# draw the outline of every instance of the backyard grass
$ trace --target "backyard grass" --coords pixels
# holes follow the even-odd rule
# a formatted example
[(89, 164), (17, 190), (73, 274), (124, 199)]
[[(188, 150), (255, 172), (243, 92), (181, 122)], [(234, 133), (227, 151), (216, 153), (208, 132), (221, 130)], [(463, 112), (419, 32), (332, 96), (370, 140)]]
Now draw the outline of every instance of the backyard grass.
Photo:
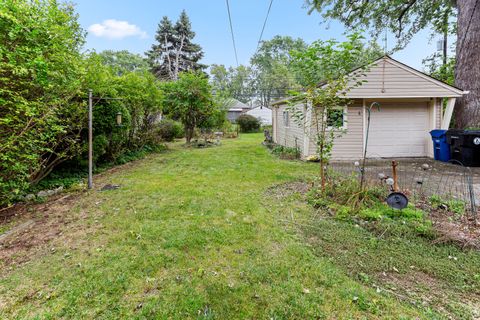
[[(204, 149), (184, 149), (178, 143), (167, 153), (152, 155), (125, 168), (108, 173), (97, 179), (97, 186), (109, 183), (121, 185), (121, 189), (103, 192), (93, 191), (80, 196), (67, 214), (71, 222), (48, 247), (40, 248), (28, 263), (1, 268), (0, 287), (0, 319), (52, 319), (63, 318), (102, 319), (326, 319), (438, 319), (447, 314), (460, 318), (473, 318), (474, 314), (459, 306), (462, 296), (477, 297), (480, 280), (480, 258), (477, 252), (463, 252), (454, 246), (434, 245), (425, 239), (380, 238), (353, 224), (314, 216), (315, 211), (295, 195), (284, 198), (272, 197), (269, 191), (272, 187), (298, 180), (317, 173), (319, 165), (278, 159), (260, 145), (261, 134), (248, 134), (234, 140), (226, 140), (222, 146)], [(422, 273), (434, 290), (448, 294), (455, 302), (444, 311), (433, 302), (412, 301), (404, 291), (384, 285), (393, 279), (409, 278), (413, 271)], [(469, 301), (471, 309), (479, 308), (477, 303)]]

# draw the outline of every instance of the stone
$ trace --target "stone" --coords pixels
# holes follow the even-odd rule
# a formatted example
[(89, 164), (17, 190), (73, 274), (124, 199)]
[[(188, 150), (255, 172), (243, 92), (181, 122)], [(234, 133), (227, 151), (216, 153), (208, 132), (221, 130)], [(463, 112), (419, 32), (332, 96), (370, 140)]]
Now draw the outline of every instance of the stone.
[(37, 194), (37, 197), (48, 197), (48, 195), (47, 191), (43, 190), (41, 192), (40, 190)]
[(33, 194), (27, 194), (24, 199), (26, 200), (24, 201), (30, 201), (34, 200), (36, 196)]
[(119, 185), (107, 184), (101, 188), (101, 191), (114, 190), (119, 189), (120, 187)]

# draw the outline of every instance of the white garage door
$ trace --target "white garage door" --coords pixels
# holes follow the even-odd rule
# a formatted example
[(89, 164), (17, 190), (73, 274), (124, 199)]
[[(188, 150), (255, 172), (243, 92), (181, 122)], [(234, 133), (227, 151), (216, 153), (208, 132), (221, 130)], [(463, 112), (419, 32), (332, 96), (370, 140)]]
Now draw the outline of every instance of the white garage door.
[(423, 157), (427, 155), (426, 149), (429, 136), (429, 118), (428, 105), (425, 101), (421, 103), (381, 103), (380, 110), (372, 109), (367, 154), (370, 157)]

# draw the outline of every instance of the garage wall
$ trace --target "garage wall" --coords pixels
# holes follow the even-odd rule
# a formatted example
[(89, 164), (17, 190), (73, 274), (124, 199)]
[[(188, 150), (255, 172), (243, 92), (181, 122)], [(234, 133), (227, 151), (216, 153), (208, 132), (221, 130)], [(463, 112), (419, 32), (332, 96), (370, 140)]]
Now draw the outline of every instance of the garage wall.
[(435, 129), (437, 129), (441, 128), (442, 116), (442, 110), (443, 108), (442, 99), (435, 99), (435, 121)]
[[(283, 112), (291, 108), (286, 105), (280, 105), (273, 109), (274, 134), (273, 138), (275, 143), (285, 146), (289, 147), (293, 147), (297, 146), (303, 154), (304, 150), (304, 128), (297, 123), (293, 118), (289, 110), (289, 120), (288, 126), (285, 126), (283, 116)], [(299, 104), (294, 107), (304, 110), (304, 104)]]
[[(358, 159), (362, 157), (363, 149), (363, 106), (361, 101), (354, 101), (356, 102), (347, 108), (347, 126), (346, 133), (340, 137), (335, 139), (332, 154), (332, 159)], [(316, 153), (316, 145), (315, 140), (311, 138), (313, 136), (316, 129), (312, 128), (313, 131), (309, 138), (309, 155), (312, 155)]]

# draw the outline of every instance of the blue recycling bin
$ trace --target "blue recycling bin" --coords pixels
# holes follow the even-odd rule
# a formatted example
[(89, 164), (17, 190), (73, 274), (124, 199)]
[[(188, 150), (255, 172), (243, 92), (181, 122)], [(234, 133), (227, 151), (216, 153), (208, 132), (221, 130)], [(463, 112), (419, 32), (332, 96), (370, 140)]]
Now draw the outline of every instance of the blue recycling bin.
[(447, 130), (441, 130), (437, 129), (439, 130), (434, 130), (430, 131), (430, 133), (432, 138), (434, 151), (434, 159), (437, 160), (444, 162), (448, 162), (451, 158), (450, 157), (450, 146), (447, 142), (447, 136), (446, 134)]

